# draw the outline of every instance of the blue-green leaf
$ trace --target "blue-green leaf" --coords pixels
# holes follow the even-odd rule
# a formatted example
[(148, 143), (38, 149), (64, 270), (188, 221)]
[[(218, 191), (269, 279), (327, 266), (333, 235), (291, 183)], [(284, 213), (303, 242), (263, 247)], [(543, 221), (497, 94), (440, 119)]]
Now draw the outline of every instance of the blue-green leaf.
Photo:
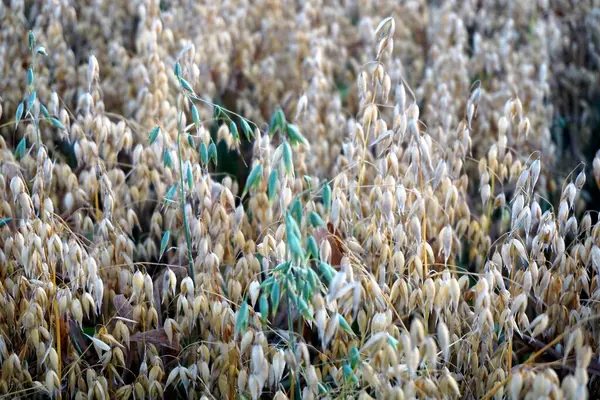
[(303, 260), (305, 255), (304, 251), (301, 245), (300, 240), (297, 236), (293, 235), (292, 236), (287, 238), (288, 245), (290, 250), (297, 260)]
[(30, 89), (33, 85), (34, 81), (34, 72), (32, 67), (30, 66), (27, 71), (27, 85)]
[(0, 227), (2, 227), (6, 225), (12, 221), (12, 218), (2, 218), (4, 219), (0, 219)]
[(291, 262), (289, 261), (285, 261), (276, 266), (273, 270), (273, 272), (278, 272), (283, 274), (283, 275), (287, 274), (288, 271), (291, 266)]
[(22, 159), (25, 155), (26, 147), (26, 139), (27, 138), (23, 137), (18, 144), (15, 151), (15, 155), (18, 160)]
[(40, 109), (44, 118), (50, 118), (50, 117), (49, 113), (47, 109), (44, 105), (40, 103)]
[(290, 210), (290, 212), (295, 219), (299, 226), (300, 225), (302, 224), (302, 206), (300, 201), (297, 197), (292, 203)]
[(194, 140), (195, 139), (191, 136), (193, 135), (188, 135), (187, 138), (188, 144), (190, 147), (195, 149), (196, 147)]
[(36, 50), (37, 53), (46, 56), (48, 56), (48, 54), (44, 46), (38, 46)]
[(169, 232), (168, 230), (164, 232), (161, 240), (160, 251), (159, 260), (161, 259), (169, 243), (170, 237), (170, 230)]
[(324, 226), (324, 222), (322, 219), (319, 215), (319, 214), (314, 211), (311, 211), (309, 215), (309, 220), (310, 224), (314, 227), (320, 227)]
[(158, 136), (160, 132), (160, 128), (159, 126), (155, 126), (151, 131), (149, 137), (149, 141), (151, 146), (154, 143)]
[(353, 370), (357, 367), (360, 361), (360, 353), (356, 346), (354, 345), (353, 345), (350, 350), (350, 366), (351, 366)]
[(284, 128), (285, 130), (286, 121), (285, 116), (282, 109), (278, 108), (273, 115), (270, 122), (269, 128), (269, 132), (270, 136), (272, 136), (278, 131), (283, 131)]
[(32, 91), (34, 92), (31, 92), (28, 98), (27, 107), (28, 110), (32, 108), (35, 102), (36, 98), (36, 91)]
[(329, 284), (333, 278), (335, 271), (328, 263), (321, 261), (319, 264), (319, 269), (321, 273), (325, 279), (326, 283)]
[(206, 166), (208, 164), (209, 160), (208, 148), (207, 147), (205, 142), (201, 142), (200, 149), (200, 154), (202, 163)]
[(270, 201), (272, 201), (276, 193), (277, 189), (278, 177), (277, 170), (273, 169), (269, 177), (268, 184), (268, 192), (267, 190), (269, 202)]
[(342, 315), (338, 313), (338, 317), (339, 323), (343, 330), (347, 332), (347, 333), (351, 335), (355, 335), (354, 331), (352, 329), (346, 320)]
[(343, 369), (343, 373), (345, 380), (346, 381), (350, 381), (353, 383), (358, 383), (358, 379), (353, 372), (353, 371), (349, 364), (345, 363), (344, 362)]
[(286, 132), (292, 143), (293, 144), (300, 143), (305, 145), (309, 145), (309, 143), (306, 139), (300, 132), (297, 126), (292, 124), (287, 124)]
[(269, 305), (267, 297), (264, 293), (260, 295), (259, 302), (259, 307), (261, 315), (261, 319), (264, 325), (264, 323), (265, 323), (269, 313)]
[(222, 114), (224, 114), (221, 107), (218, 105), (214, 105), (214, 117), (215, 121), (218, 121), (221, 117)]
[(274, 280), (273, 284), (271, 287), (271, 293), (270, 295), (272, 307), (271, 311), (273, 316), (275, 315), (278, 309), (279, 304), (280, 300), (280, 284), (278, 280)]
[(242, 197), (244, 197), (250, 189), (256, 186), (262, 177), (263, 169), (262, 165), (261, 164), (257, 164), (252, 170), (249, 175), (247, 179), (245, 187), (242, 194)]
[(55, 118), (50, 118), (50, 123), (51, 121), (52, 125), (59, 129), (64, 130), (65, 128), (65, 127), (62, 123), (62, 122)]
[(177, 61), (174, 66), (174, 72), (175, 76), (179, 78), (180, 77), (182, 73), (181, 64)]
[(191, 106), (193, 121), (196, 128), (198, 128), (200, 125), (200, 119), (199, 112), (197, 106), (193, 103), (192, 102)]
[(309, 282), (310, 286), (310, 298), (314, 292), (314, 291), (317, 286), (317, 282), (320, 282), (319, 276), (317, 274), (312, 268), (308, 268), (307, 281)]
[(292, 214), (287, 214), (286, 217), (286, 233), (287, 237), (296, 236), (294, 237), (300, 238), (301, 236), (300, 230), (296, 220), (290, 215)]
[(190, 83), (185, 80), (184, 78), (180, 77), (179, 76), (179, 81), (182, 88), (185, 90), (193, 93), (194, 92), (192, 87)]
[(245, 118), (241, 118), (241, 122), (242, 130), (247, 139), (250, 141), (253, 136), (253, 131), (248, 122)]
[(326, 214), (330, 211), (331, 205), (331, 188), (329, 184), (326, 184), (323, 189), (323, 203)]
[(387, 342), (395, 349), (397, 349), (399, 344), (399, 341), (389, 334), (387, 336)]
[(313, 182), (311, 177), (307, 175), (305, 175), (304, 174), (303, 179), (306, 183), (309, 189), (312, 189), (312, 182)]
[(166, 148), (163, 153), (163, 163), (166, 168), (171, 168), (173, 164), (172, 163), (172, 159), (170, 153)]
[(193, 175), (191, 166), (190, 165), (187, 169), (186, 174), (186, 178), (189, 189), (192, 190), (193, 188)]
[(239, 133), (236, 124), (232, 121), (230, 121), (229, 124), (229, 129), (235, 141), (238, 141), (239, 139)]
[(170, 187), (165, 196), (165, 199), (167, 203), (171, 202), (175, 201), (173, 200), (176, 192), (177, 186), (175, 184)]
[(208, 149), (208, 157), (210, 161), (211, 159), (213, 163), (216, 167), (217, 163), (217, 148), (214, 142), (212, 143), (211, 143)]
[(311, 256), (315, 259), (319, 259), (319, 250), (317, 242), (313, 235), (310, 235), (307, 240), (307, 251), (310, 257)]
[(297, 305), (302, 314), (306, 321), (307, 320), (311, 320), (312, 318), (308, 305), (302, 296), (297, 297)]
[(260, 289), (266, 289), (272, 286), (275, 280), (273, 276), (270, 276), (270, 277), (264, 280), (259, 286)]
[(248, 304), (246, 300), (244, 300), (238, 312), (235, 325), (235, 333), (238, 334), (246, 331), (248, 324), (249, 311), (248, 310)]

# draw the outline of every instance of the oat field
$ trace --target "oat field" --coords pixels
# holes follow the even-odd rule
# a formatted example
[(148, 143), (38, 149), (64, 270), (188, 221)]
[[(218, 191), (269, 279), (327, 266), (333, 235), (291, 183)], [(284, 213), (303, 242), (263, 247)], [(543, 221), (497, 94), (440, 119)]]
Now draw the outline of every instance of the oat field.
[(107, 399), (583, 399), (600, 397), (600, 42), (600, 0), (197, 0), (0, 0), (0, 398)]

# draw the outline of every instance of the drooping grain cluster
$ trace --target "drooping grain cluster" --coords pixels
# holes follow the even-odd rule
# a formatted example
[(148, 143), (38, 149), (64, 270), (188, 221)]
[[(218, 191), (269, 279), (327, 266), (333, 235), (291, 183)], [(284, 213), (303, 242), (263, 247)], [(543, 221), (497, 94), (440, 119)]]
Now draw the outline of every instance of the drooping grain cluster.
[[(589, 165), (564, 164), (557, 136), (569, 138), (575, 158), (582, 156), (577, 143), (588, 143), (596, 98), (593, 90), (577, 91), (598, 81), (598, 9), (591, 2), (427, 1), (190, 2), (178, 1), (13, 1), (0, 3), (0, 394), (10, 397), (47, 396), (81, 399), (130, 398), (386, 398), (585, 398), (597, 388), (599, 365), (600, 223), (581, 198), (600, 183), (600, 154)], [(236, 173), (224, 173), (233, 161), (240, 166)]]

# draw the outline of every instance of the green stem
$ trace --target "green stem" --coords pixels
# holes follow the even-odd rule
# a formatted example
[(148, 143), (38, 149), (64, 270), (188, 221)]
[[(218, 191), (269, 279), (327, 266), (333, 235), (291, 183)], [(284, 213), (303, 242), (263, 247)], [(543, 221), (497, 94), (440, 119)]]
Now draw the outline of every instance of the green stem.
[(183, 165), (181, 151), (181, 138), (182, 130), (181, 123), (182, 111), (180, 110), (178, 122), (178, 126), (177, 145), (179, 165), (180, 175), (180, 204), (182, 211), (184, 228), (186, 240), (187, 248), (187, 252), (189, 268), (189, 274), (193, 281), (195, 287), (195, 277), (193, 265), (193, 261), (191, 241), (191, 237), (187, 220), (185, 209), (185, 193), (183, 171)]

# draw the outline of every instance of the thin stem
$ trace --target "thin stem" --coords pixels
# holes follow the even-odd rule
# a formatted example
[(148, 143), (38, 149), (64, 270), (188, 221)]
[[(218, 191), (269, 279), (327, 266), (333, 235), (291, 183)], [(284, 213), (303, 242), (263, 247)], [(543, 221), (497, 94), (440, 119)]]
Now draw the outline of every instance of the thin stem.
[[(56, 292), (53, 300), (53, 305), (55, 320), (56, 347), (58, 362), (57, 374), (60, 387), (62, 369), (61, 362), (62, 364), (61, 355), (61, 340), (60, 319), (58, 303), (56, 297)], [(54, 289), (56, 291), (56, 264), (52, 263), (51, 273), (51, 277)], [(61, 400), (61, 391), (59, 386), (58, 399)]]
[(187, 220), (185, 209), (185, 194), (183, 172), (183, 164), (181, 150), (181, 136), (182, 132), (181, 121), (183, 111), (180, 110), (178, 122), (178, 126), (177, 145), (180, 175), (180, 204), (182, 211), (183, 221), (186, 240), (188, 261), (189, 267), (189, 274), (193, 281), (195, 286), (196, 286), (194, 270), (193, 264), (192, 245), (191, 237)]

